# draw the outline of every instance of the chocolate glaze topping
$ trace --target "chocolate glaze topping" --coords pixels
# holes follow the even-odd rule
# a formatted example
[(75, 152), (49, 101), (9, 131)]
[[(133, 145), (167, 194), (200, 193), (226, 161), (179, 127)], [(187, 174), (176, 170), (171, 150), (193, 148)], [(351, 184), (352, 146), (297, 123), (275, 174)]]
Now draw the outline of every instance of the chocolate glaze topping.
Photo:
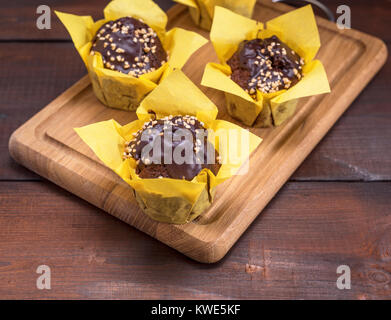
[[(216, 175), (221, 165), (219, 164), (220, 158), (217, 152), (207, 139), (207, 132), (202, 122), (193, 116), (169, 116), (164, 118), (147, 122), (144, 125), (139, 131), (134, 134), (134, 139), (127, 143), (124, 155), (125, 158), (134, 158), (137, 163), (136, 173), (142, 178), (168, 178), (192, 180), (203, 168), (208, 168)], [(180, 154), (185, 159), (185, 150), (191, 150), (190, 161), (185, 160), (184, 163), (176, 163), (175, 150), (178, 146), (183, 148)], [(154, 145), (160, 148), (160, 157), (154, 159), (152, 149)], [(172, 161), (168, 164), (165, 164), (164, 152), (171, 154)], [(142, 152), (145, 147), (149, 147), (151, 151), (145, 155)], [(183, 137), (185, 131), (189, 136), (189, 140)], [(197, 164), (197, 156), (200, 160)], [(147, 139), (144, 138), (146, 133)]]
[(255, 98), (257, 89), (265, 93), (270, 93), (289, 88), (297, 83), (302, 78), (302, 67), (304, 60), (295, 52), (285, 44), (279, 40), (278, 36), (274, 36), (264, 39), (256, 39), (248, 41), (244, 41), (240, 44), (238, 49), (234, 54), (227, 62), (232, 71), (231, 79), (237, 83), (251, 95)]
[(137, 77), (141, 75), (155, 70), (161, 67), (167, 60), (167, 55), (163, 48), (160, 40), (155, 31), (146, 24), (141, 21), (131, 17), (124, 17), (117, 20), (108, 22), (99, 29), (93, 41), (93, 45), (91, 51), (92, 56), (95, 51), (101, 54), (105, 68), (117, 71)]

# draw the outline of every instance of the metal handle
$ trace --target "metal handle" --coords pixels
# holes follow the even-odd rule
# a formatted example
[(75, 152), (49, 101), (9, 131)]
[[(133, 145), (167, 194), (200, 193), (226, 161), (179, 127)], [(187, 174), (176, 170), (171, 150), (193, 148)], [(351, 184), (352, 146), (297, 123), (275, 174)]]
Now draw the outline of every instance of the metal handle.
[(280, 2), (285, 2), (294, 6), (300, 6), (299, 2), (300, 3), (311, 4), (315, 6), (316, 6), (323, 11), (323, 12), (327, 17), (329, 21), (335, 22), (335, 18), (333, 12), (325, 5), (319, 1), (315, 0), (273, 0), (271, 1), (275, 3)]

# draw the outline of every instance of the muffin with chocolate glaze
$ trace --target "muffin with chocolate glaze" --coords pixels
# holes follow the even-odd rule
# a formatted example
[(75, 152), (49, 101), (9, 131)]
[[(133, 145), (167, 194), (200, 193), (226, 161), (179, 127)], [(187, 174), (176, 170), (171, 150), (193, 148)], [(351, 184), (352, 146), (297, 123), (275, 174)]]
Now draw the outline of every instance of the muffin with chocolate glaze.
[(300, 98), (331, 92), (327, 76), (321, 61), (314, 59), (320, 47), (320, 39), (315, 17), (310, 5), (309, 5), (274, 18), (264, 23), (244, 17), (222, 7), (216, 6), (210, 38), (220, 63), (207, 63), (201, 84), (208, 87), (223, 91), (226, 99), (226, 108), (229, 115), (247, 126), (264, 127), (278, 126), (282, 124), (294, 114)]
[(188, 7), (190, 16), (195, 24), (205, 30), (209, 31), (211, 27), (214, 13), (215, 6), (222, 6), (232, 11), (240, 14), (247, 17), (251, 17), (252, 16), (256, 0), (195, 0), (191, 1), (187, 0), (173, 0)]
[(109, 21), (98, 30), (94, 39), (90, 54), (93, 55), (96, 51), (101, 54), (103, 62), (105, 68), (138, 77), (149, 72), (154, 71), (161, 67), (167, 60), (167, 55), (156, 32), (146, 24), (140, 20), (130, 17), (123, 17), (114, 21)]
[[(137, 164), (136, 171), (139, 177), (144, 179), (163, 178), (182, 179), (190, 181), (199, 174), (202, 169), (207, 168), (216, 176), (220, 167), (220, 158), (217, 152), (207, 139), (207, 130), (202, 123), (194, 116), (187, 116), (168, 116), (161, 119), (153, 120), (145, 123), (142, 128), (135, 133), (133, 139), (126, 143), (124, 158), (131, 158), (135, 159)], [(175, 148), (181, 148), (180, 160), (175, 158)], [(158, 149), (158, 155), (154, 157), (153, 153)], [(191, 151), (187, 155), (185, 150)], [(151, 150), (148, 152), (142, 152), (146, 150)]]
[[(238, 126), (223, 120), (217, 120), (218, 109), (196, 85), (179, 70), (175, 70), (164, 79), (159, 86), (146, 97), (136, 112), (137, 120), (122, 126), (114, 120), (101, 121), (74, 130), (103, 163), (121, 177), (132, 189), (128, 189), (143, 212), (156, 221), (179, 224), (186, 223), (193, 220), (207, 210), (212, 204), (218, 186), (238, 172), (244, 163), (249, 164), (250, 155), (263, 139)], [(133, 201), (129, 198), (129, 214), (136, 214)], [(125, 189), (123, 195), (126, 197)]]
[(86, 66), (95, 96), (104, 105), (113, 108), (129, 111), (135, 111), (145, 97), (158, 86), (161, 81), (176, 69), (181, 69), (193, 53), (206, 43), (206, 39), (197, 33), (180, 28), (176, 28), (166, 31), (168, 18), (164, 11), (152, 0), (112, 0), (103, 10), (104, 18), (96, 21), (90, 16), (79, 16), (67, 13), (55, 12), (68, 31), (78, 52)]
[(238, 49), (234, 54), (227, 62), (232, 71), (231, 79), (241, 86), (245, 91), (255, 98), (257, 90), (267, 93), (273, 93), (284, 89), (288, 89), (296, 84), (302, 78), (302, 67), (304, 60), (276, 36), (264, 39), (245, 40), (240, 44)]

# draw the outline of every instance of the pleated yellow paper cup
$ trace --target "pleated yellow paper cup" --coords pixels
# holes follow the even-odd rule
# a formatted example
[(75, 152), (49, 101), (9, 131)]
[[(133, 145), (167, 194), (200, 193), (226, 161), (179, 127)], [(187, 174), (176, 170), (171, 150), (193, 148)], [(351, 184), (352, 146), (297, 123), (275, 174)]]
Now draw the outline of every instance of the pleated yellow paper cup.
[[(325, 70), (321, 62), (314, 59), (320, 47), (319, 35), (312, 7), (309, 5), (280, 16), (264, 24), (237, 14), (225, 8), (216, 7), (210, 37), (220, 62), (221, 63), (208, 63), (205, 68), (201, 84), (225, 92), (227, 111), (232, 117), (239, 120), (248, 126), (268, 127), (273, 125), (278, 127), (294, 114), (296, 107), (299, 98), (331, 92)], [(264, 39), (272, 36), (276, 36), (301, 56), (304, 60), (303, 75), (300, 81), (292, 87), (272, 93), (264, 93), (258, 90), (255, 99), (230, 78), (232, 71), (227, 62), (237, 50), (241, 42), (245, 40), (252, 40), (258, 38)]]
[(241, 15), (248, 17), (252, 16), (256, 0), (194, 0), (173, 0), (181, 4), (188, 6), (190, 15), (195, 24), (208, 31), (211, 29), (214, 14), (214, 10), (215, 6), (220, 6), (228, 9)]
[[(137, 110), (138, 119), (122, 127), (114, 120), (110, 120), (96, 123), (80, 128), (75, 129), (80, 138), (88, 145), (102, 162), (116, 173), (132, 188), (140, 208), (150, 217), (155, 220), (168, 223), (183, 224), (194, 219), (206, 210), (212, 203), (216, 186), (237, 173), (244, 164), (248, 164), (249, 155), (255, 150), (262, 140), (248, 131), (227, 121), (216, 120), (218, 109), (180, 70), (176, 70), (166, 77), (144, 100)], [(136, 173), (136, 162), (133, 158), (123, 159), (125, 143), (133, 138), (133, 134), (143, 127), (144, 123), (152, 119), (159, 119), (171, 115), (186, 115), (195, 116), (204, 123), (208, 131), (215, 133), (232, 131), (236, 132), (236, 136), (228, 134), (224, 138), (221, 134), (218, 139), (210, 140), (221, 157), (227, 160), (222, 163), (216, 176), (208, 169), (204, 169), (191, 181), (167, 178), (153, 179), (140, 178)], [(229, 157), (230, 154), (235, 154), (235, 160)]]
[[(55, 12), (68, 31), (78, 52), (86, 65), (96, 97), (106, 106), (123, 110), (134, 111), (146, 95), (150, 92), (170, 73), (175, 69), (181, 69), (192, 54), (208, 41), (196, 33), (179, 28), (175, 28), (166, 32), (167, 16), (152, 0), (114, 0), (108, 4), (104, 10), (104, 19), (94, 22), (91, 16), (78, 16), (65, 13)], [(109, 21), (116, 20), (123, 17), (131, 17), (142, 20), (156, 32), (168, 56), (168, 61), (157, 70), (145, 74), (137, 78), (133, 76), (105, 68), (100, 54), (96, 52), (90, 56), (91, 45), (95, 35), (99, 28)]]

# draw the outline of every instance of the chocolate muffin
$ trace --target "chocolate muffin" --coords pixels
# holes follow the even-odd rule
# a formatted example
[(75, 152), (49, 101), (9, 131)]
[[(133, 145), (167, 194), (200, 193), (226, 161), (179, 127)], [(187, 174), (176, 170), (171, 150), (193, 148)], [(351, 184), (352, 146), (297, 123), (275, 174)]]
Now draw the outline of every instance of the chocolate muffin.
[(97, 32), (93, 41), (91, 52), (92, 56), (96, 51), (101, 54), (105, 68), (118, 71), (132, 76), (137, 77), (149, 72), (154, 71), (162, 66), (167, 60), (167, 55), (156, 32), (146, 24), (140, 20), (130, 17), (124, 17), (117, 20), (108, 22), (101, 27)]
[[(124, 158), (135, 158), (137, 165), (136, 172), (140, 178), (163, 178), (184, 179), (190, 181), (204, 168), (208, 168), (216, 175), (221, 167), (219, 155), (211, 143), (207, 141), (207, 130), (202, 123), (195, 116), (170, 116), (160, 119), (146, 122), (140, 130), (134, 134), (134, 139), (127, 143), (125, 149)], [(176, 161), (178, 156), (175, 150), (180, 150), (180, 161)], [(153, 151), (158, 151), (157, 155), (153, 155)]]
[(296, 84), (302, 78), (302, 67), (304, 60), (294, 51), (285, 44), (276, 36), (264, 39), (256, 39), (248, 41), (244, 41), (240, 44), (238, 49), (234, 54), (227, 62), (232, 71), (231, 79), (241, 86), (245, 90), (255, 99), (257, 89), (264, 93), (272, 93), (284, 89), (288, 89)]

